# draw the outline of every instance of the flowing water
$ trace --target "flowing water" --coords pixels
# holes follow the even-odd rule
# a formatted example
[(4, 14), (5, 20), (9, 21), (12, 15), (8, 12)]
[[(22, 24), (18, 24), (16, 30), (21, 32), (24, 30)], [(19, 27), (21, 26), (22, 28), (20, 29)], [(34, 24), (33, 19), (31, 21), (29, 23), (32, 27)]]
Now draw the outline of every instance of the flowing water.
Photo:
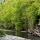
[[(0, 31), (0, 36), (2, 35), (8, 34), (8, 35), (19, 36), (19, 37), (27, 38), (27, 39), (31, 39), (31, 40), (40, 40), (40, 37), (37, 37), (37, 36), (33, 36), (30, 34), (25, 32), (2, 32)], [(0, 38), (2, 38), (0, 37)]]

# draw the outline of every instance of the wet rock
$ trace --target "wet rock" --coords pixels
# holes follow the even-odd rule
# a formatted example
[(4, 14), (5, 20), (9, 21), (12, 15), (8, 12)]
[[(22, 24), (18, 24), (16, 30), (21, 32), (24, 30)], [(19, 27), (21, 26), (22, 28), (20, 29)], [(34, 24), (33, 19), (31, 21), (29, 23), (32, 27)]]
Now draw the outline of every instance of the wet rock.
[(40, 38), (40, 34), (39, 30), (35, 30), (37, 29), (33, 30), (32, 35), (37, 36), (39, 36)]

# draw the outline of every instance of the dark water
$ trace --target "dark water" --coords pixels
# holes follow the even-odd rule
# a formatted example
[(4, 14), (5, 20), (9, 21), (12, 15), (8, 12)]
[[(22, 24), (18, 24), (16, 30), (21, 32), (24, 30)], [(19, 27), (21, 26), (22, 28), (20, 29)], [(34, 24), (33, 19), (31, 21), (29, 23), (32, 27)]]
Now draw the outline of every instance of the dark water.
[(22, 37), (33, 40), (40, 40), (40, 37), (34, 36), (28, 33), (24, 32), (4, 32), (0, 31), (0, 36), (3, 35), (7, 34), (10, 35), (14, 35)]

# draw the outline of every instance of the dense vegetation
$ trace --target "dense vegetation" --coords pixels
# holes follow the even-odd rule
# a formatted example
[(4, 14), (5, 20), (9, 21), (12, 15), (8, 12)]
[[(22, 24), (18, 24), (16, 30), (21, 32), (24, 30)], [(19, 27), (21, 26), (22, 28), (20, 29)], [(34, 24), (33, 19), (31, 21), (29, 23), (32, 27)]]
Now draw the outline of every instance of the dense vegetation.
[(36, 23), (36, 21), (35, 21), (37, 18), (37, 16), (40, 16), (40, 0), (5, 0), (1, 2), (0, 3), (0, 28), (6, 29), (10, 29), (15, 30), (13, 29), (18, 30), (19, 30), (19, 31), (24, 29), (27, 30), (29, 28), (30, 29), (34, 28), (33, 27)]

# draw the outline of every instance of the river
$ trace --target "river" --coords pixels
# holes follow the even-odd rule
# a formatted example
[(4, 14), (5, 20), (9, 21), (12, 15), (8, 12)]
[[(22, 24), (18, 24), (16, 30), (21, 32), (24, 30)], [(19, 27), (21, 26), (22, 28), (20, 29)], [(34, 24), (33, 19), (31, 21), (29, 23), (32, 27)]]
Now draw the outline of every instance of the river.
[(1, 32), (0, 30), (0, 36), (1, 36), (0, 39), (2, 36), (1, 35), (6, 35), (4, 34), (10, 35), (17, 36), (29, 39), (34, 40), (40, 40), (40, 37), (34, 36), (28, 33), (24, 32)]

